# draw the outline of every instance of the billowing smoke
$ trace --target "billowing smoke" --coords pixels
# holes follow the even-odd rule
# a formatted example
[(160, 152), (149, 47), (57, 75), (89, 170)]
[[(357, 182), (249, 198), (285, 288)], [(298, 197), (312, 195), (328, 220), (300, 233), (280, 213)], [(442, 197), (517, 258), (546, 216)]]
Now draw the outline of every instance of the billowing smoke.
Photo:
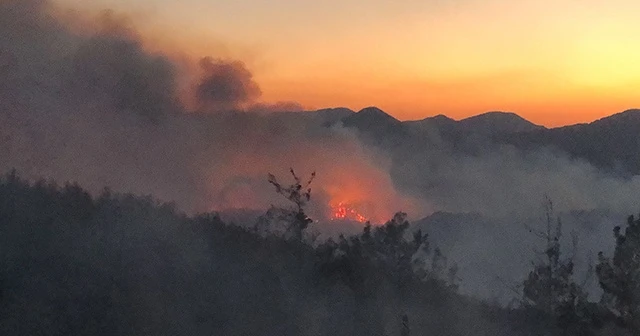
[(244, 64), (238, 61), (234, 61), (230, 62), (221, 60), (215, 60), (209, 57), (205, 57), (200, 62), (200, 66), (204, 74), (196, 89), (196, 96), (199, 103), (209, 108), (213, 108), (217, 110), (231, 110), (238, 109), (244, 104), (253, 101), (262, 94), (257, 84), (253, 80), (251, 72), (247, 70)]
[[(51, 3), (34, 0), (3, 0), (0, 4), (0, 70), (3, 80), (0, 86), (0, 135), (3, 141), (1, 171), (15, 168), (26, 177), (73, 181), (96, 191), (105, 186), (118, 191), (152, 195), (166, 201), (175, 201), (180, 208), (190, 212), (237, 208), (265, 209), (279, 200), (266, 180), (267, 173), (272, 172), (286, 179), (289, 167), (295, 167), (302, 176), (317, 170), (319, 178), (314, 184), (314, 202), (312, 212), (319, 218), (326, 217), (330, 211), (327, 204), (332, 200), (364, 203), (372, 219), (381, 221), (405, 204), (414, 203), (395, 191), (386, 167), (374, 161), (375, 155), (360, 145), (359, 140), (347, 131), (327, 128), (302, 118), (288, 118), (269, 113), (298, 111), (303, 108), (294, 102), (266, 103), (259, 100), (261, 92), (250, 71), (241, 61), (207, 57), (200, 58), (197, 75), (191, 74), (166, 54), (151, 52), (145, 48), (144, 39), (131, 23), (110, 12), (104, 12), (93, 24), (88, 20), (67, 21)], [(186, 78), (191, 78), (189, 97), (184, 97), (179, 84)], [(381, 181), (372, 187), (370, 180)]]
[[(422, 225), (462, 268), (466, 280), (476, 279), (462, 287), (476, 293), (496, 283), (492, 276), (511, 274), (514, 282), (525, 270), (513, 270), (531, 257), (522, 247), (534, 244), (524, 225), (535, 225), (542, 214), (540, 205), (546, 194), (556, 203), (558, 212), (567, 218), (567, 231), (579, 230), (584, 254), (611, 247), (609, 232), (626, 215), (639, 210), (640, 181), (637, 177), (626, 179), (606, 175), (587, 162), (545, 150), (523, 152), (508, 146), (487, 146), (469, 155), (450, 149), (456, 147), (435, 132), (428, 142), (386, 150), (365, 145), (353, 130), (340, 126), (328, 127), (314, 118), (300, 118), (288, 113), (304, 110), (297, 102), (271, 104), (260, 101), (261, 90), (243, 62), (204, 55), (194, 67), (196, 75), (187, 72), (167, 54), (149, 51), (135, 27), (111, 13), (103, 14), (95, 24), (82, 21), (67, 22), (51, 4), (44, 0), (0, 0), (0, 172), (14, 168), (25, 177), (77, 182), (95, 192), (106, 186), (118, 191), (152, 195), (162, 200), (173, 201), (186, 212), (249, 208), (263, 210), (282, 201), (267, 182), (266, 173), (274, 173), (285, 181), (290, 166), (303, 178), (316, 171), (310, 215), (325, 220), (335, 203), (348, 204), (376, 223), (386, 220), (396, 211), (407, 211), (414, 219), (439, 211), (462, 213), (461, 217), (433, 217)], [(183, 81), (189, 81), (186, 98), (181, 90)]]
[(543, 148), (529, 151), (518, 150), (511, 146), (493, 145), (483, 149), (481, 153), (469, 155), (459, 153), (430, 151), (426, 153), (407, 156), (393, 168), (394, 180), (405, 189), (425, 197), (439, 210), (451, 212), (480, 213), (486, 216), (504, 218), (540, 215), (540, 204), (546, 196), (553, 200), (558, 211), (605, 209), (624, 213), (628, 212), (633, 213), (640, 209), (640, 202), (635, 197), (640, 190), (640, 180), (638, 176), (624, 178), (604, 172), (582, 159), (571, 159), (568, 155)]
[(596, 262), (595, 257), (599, 251), (611, 251), (613, 247), (612, 231), (616, 225), (623, 225), (626, 216), (640, 211), (640, 178), (636, 176), (623, 178), (601, 170), (584, 160), (570, 157), (566, 154), (546, 149), (523, 151), (507, 145), (480, 144), (480, 149), (475, 154), (464, 154), (442, 147), (418, 153), (402, 153), (393, 168), (394, 181), (403, 191), (418, 195), (429, 202), (438, 212), (415, 224), (429, 234), (433, 242), (443, 249), (445, 254), (460, 267), (461, 291), (476, 295), (504, 300), (513, 298), (521, 281), (531, 269), (530, 262), (540, 260), (546, 243), (533, 232), (544, 231), (547, 224), (543, 204), (546, 197), (553, 202), (554, 211), (551, 215), (554, 227), (559, 219), (562, 223), (563, 235), (561, 239), (563, 257), (575, 257), (577, 282), (583, 282), (595, 298), (598, 292), (594, 274), (588, 271)]

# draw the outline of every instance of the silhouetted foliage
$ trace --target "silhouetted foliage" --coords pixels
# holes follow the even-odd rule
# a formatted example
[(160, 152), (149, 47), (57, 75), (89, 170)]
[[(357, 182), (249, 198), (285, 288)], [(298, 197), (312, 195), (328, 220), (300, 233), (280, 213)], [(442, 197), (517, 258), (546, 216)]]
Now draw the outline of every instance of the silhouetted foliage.
[[(587, 301), (587, 294), (581, 285), (574, 281), (574, 255), (563, 259), (561, 253), (562, 223), (558, 217), (554, 227), (554, 214), (552, 201), (548, 197), (545, 201), (545, 229), (541, 231), (530, 228), (529, 230), (544, 241), (545, 245), (541, 260), (533, 263), (533, 269), (523, 283), (523, 306), (536, 310), (545, 315), (553, 318), (558, 326), (565, 330), (572, 329), (579, 330), (581, 334), (585, 334), (591, 322), (593, 307)], [(577, 245), (576, 237), (574, 236), (573, 244), (574, 252)]]
[(607, 258), (601, 251), (598, 256), (599, 260), (596, 270), (600, 285), (604, 292), (602, 301), (632, 334), (636, 335), (640, 334), (640, 220), (630, 216), (627, 222), (627, 226), (623, 234), (619, 226), (615, 227), (614, 232), (616, 243), (613, 259)]
[(311, 190), (310, 185), (314, 179), (317, 173), (313, 172), (308, 180), (303, 184), (302, 180), (296, 175), (295, 171), (291, 167), (290, 172), (294, 180), (293, 184), (284, 187), (273, 174), (268, 174), (268, 182), (274, 186), (277, 193), (284, 197), (293, 204), (293, 208), (285, 208), (272, 206), (265, 215), (260, 218), (257, 224), (257, 229), (263, 229), (270, 226), (277, 221), (284, 222), (286, 226), (286, 231), (293, 238), (299, 241), (303, 240), (303, 233), (313, 221), (305, 212), (305, 207), (310, 200), (311, 196)]
[[(441, 252), (429, 244), (428, 237), (420, 232), (409, 235), (406, 214), (399, 213), (382, 226), (366, 225), (360, 234), (326, 241), (313, 246), (305, 241), (286, 239), (276, 235), (260, 235), (253, 231), (224, 223), (214, 212), (190, 217), (177, 211), (172, 204), (161, 203), (150, 197), (115, 193), (106, 189), (95, 198), (75, 184), (58, 185), (48, 181), (26, 182), (14, 172), (0, 178), (0, 335), (104, 335), (125, 334), (148, 335), (406, 335), (410, 334), (510, 336), (539, 335), (587, 335), (597, 327), (587, 329), (546, 327), (541, 321), (552, 317), (533, 314), (528, 309), (494, 306), (457, 294), (455, 272)], [(556, 261), (555, 247), (549, 260)], [(558, 255), (557, 271), (562, 263)]]

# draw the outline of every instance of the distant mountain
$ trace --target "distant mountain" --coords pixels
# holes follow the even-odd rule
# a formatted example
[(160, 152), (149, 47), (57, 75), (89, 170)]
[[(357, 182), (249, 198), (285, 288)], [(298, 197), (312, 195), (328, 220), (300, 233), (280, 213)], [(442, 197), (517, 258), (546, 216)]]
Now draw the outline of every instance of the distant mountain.
[(535, 150), (541, 148), (548, 148), (566, 153), (573, 158), (580, 158), (588, 161), (597, 167), (624, 174), (640, 174), (640, 109), (629, 110), (586, 124), (580, 124), (555, 128), (547, 128), (533, 123), (511, 112), (489, 112), (457, 121), (446, 116), (441, 115), (413, 121), (400, 121), (377, 107), (367, 107), (357, 112), (344, 108), (326, 109), (298, 114), (327, 126), (341, 123), (344, 127), (356, 129), (365, 142), (386, 148), (404, 148), (403, 155), (418, 155), (427, 149), (436, 147), (461, 153), (474, 154), (498, 144), (509, 144), (523, 150)]
[(400, 121), (376, 107), (367, 107), (354, 114), (348, 116), (341, 120), (342, 124), (347, 127), (356, 129), (369, 141), (379, 145), (396, 145), (400, 143), (407, 134), (406, 126)]
[(441, 114), (436, 116), (430, 117), (420, 120), (410, 121), (406, 121), (402, 123), (406, 125), (411, 128), (414, 132), (438, 130), (450, 130), (458, 126), (458, 122), (457, 121), (446, 116)]
[(464, 129), (471, 132), (476, 132), (486, 134), (515, 133), (520, 132), (526, 132), (544, 129), (544, 127), (539, 125), (534, 124), (514, 113), (508, 112), (488, 112), (480, 115), (470, 117), (459, 121), (459, 125)]
[(608, 125), (617, 126), (623, 123), (640, 123), (640, 109), (630, 109), (595, 121), (591, 124), (604, 125)]
[(553, 148), (568, 153), (571, 157), (585, 159), (598, 167), (625, 174), (640, 174), (640, 110), (634, 109), (603, 118), (588, 124), (582, 124), (507, 135), (496, 139), (499, 142), (512, 144), (519, 148), (528, 150), (543, 147)]
[(458, 142), (462, 136), (458, 126), (458, 122), (444, 115), (439, 115), (427, 118), (420, 120), (402, 122), (405, 126), (410, 134), (413, 143), (409, 146), (415, 151), (420, 151), (426, 146), (445, 147)]
[(402, 122), (376, 107), (367, 107), (354, 114), (348, 116), (341, 120), (345, 126), (353, 126), (362, 129), (369, 129), (384, 127), (395, 127), (402, 124)]
[(334, 124), (339, 121), (350, 116), (355, 114), (355, 111), (350, 109), (346, 108), (339, 107), (341, 108), (332, 108), (317, 110), (318, 111), (307, 112), (312, 114), (314, 119), (321, 121), (322, 124)]
[(544, 127), (530, 122), (514, 113), (508, 112), (489, 112), (457, 121), (448, 117), (443, 115), (439, 115), (415, 121), (407, 121), (403, 123), (414, 129), (423, 130), (425, 131), (435, 129), (448, 134), (467, 134), (472, 133), (490, 136), (498, 134), (504, 134), (533, 131), (543, 129)]

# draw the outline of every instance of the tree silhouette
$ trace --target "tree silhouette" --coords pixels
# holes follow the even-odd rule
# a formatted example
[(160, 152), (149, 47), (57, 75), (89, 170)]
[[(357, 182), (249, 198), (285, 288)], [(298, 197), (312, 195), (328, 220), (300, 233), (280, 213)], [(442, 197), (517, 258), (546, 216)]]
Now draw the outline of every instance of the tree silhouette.
[(268, 182), (274, 186), (278, 194), (280, 194), (293, 204), (293, 208), (283, 208), (271, 207), (265, 216), (262, 217), (258, 224), (263, 224), (270, 222), (274, 219), (284, 220), (287, 225), (286, 231), (295, 239), (301, 241), (303, 238), (303, 234), (306, 229), (313, 221), (305, 212), (305, 208), (311, 197), (311, 188), (309, 187), (315, 178), (316, 174), (314, 171), (308, 180), (303, 184), (302, 180), (297, 176), (293, 168), (290, 168), (290, 172), (295, 182), (290, 185), (282, 185), (273, 174), (268, 173)]
[[(242, 335), (298, 335), (306, 332), (321, 335), (415, 335), (427, 333), (435, 335), (523, 336), (540, 335), (591, 335), (588, 330), (567, 329), (541, 323), (540, 314), (531, 314), (529, 309), (489, 306), (470, 296), (458, 295), (443, 278), (447, 272), (446, 259), (437, 249), (429, 247), (427, 236), (418, 230), (414, 235), (404, 213), (399, 213), (382, 226), (366, 225), (361, 233), (314, 245), (276, 236), (264, 237), (242, 227), (224, 223), (215, 212), (189, 216), (150, 197), (116, 193), (106, 189), (96, 197), (74, 184), (57, 185), (43, 180), (31, 183), (21, 179), (15, 173), (0, 177), (0, 335), (102, 335), (125, 334), (184, 335), (201, 334)], [(294, 185), (283, 185), (271, 177), (276, 190), (294, 204), (284, 210), (294, 214), (303, 214), (310, 198), (309, 181), (303, 184), (294, 174)], [(628, 229), (619, 254), (625, 256), (622, 269), (630, 270), (638, 245), (629, 245), (634, 230)], [(592, 330), (602, 335), (626, 335), (616, 329)], [(551, 238), (551, 259), (563, 263)]]
[(554, 225), (552, 200), (545, 198), (545, 217), (546, 225), (544, 230), (528, 229), (534, 234), (545, 242), (545, 250), (541, 253), (542, 257), (540, 261), (533, 263), (533, 269), (523, 283), (523, 305), (536, 310), (555, 319), (561, 327), (566, 328), (578, 327), (582, 328), (583, 324), (588, 323), (587, 300), (587, 295), (579, 284), (574, 281), (574, 257), (577, 244), (577, 238), (573, 236), (573, 243), (574, 251), (573, 255), (567, 258), (562, 258), (560, 240), (562, 236), (562, 223), (559, 217)]
[(614, 228), (614, 236), (616, 240), (616, 244), (613, 259), (605, 257), (601, 251), (598, 255), (599, 261), (596, 270), (600, 285), (604, 292), (602, 301), (620, 320), (633, 335), (640, 335), (640, 219), (630, 215), (623, 235), (619, 226)]

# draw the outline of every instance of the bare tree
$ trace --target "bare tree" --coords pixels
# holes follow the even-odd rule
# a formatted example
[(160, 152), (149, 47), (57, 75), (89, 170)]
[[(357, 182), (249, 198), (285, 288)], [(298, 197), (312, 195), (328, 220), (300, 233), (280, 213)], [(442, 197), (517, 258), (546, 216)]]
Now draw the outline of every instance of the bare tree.
[(554, 219), (553, 202), (547, 197), (545, 203), (545, 226), (543, 230), (530, 229), (528, 230), (545, 242), (545, 250), (537, 253), (542, 257), (539, 261), (533, 263), (533, 268), (523, 284), (523, 304), (543, 312), (549, 316), (553, 316), (561, 325), (567, 327), (580, 325), (585, 319), (586, 294), (580, 285), (574, 281), (574, 261), (577, 245), (577, 237), (573, 235), (573, 254), (567, 258), (562, 258), (560, 240), (562, 236), (562, 223), (560, 218)]
[(304, 231), (313, 221), (309, 218), (305, 212), (305, 208), (311, 198), (311, 190), (310, 186), (316, 175), (314, 171), (305, 183), (298, 177), (292, 167), (290, 171), (295, 183), (288, 185), (284, 185), (272, 174), (268, 173), (268, 182), (275, 187), (276, 192), (280, 194), (293, 204), (293, 208), (280, 208), (272, 207), (267, 214), (267, 218), (277, 217), (287, 223), (287, 231), (294, 238), (298, 240), (302, 240)]

